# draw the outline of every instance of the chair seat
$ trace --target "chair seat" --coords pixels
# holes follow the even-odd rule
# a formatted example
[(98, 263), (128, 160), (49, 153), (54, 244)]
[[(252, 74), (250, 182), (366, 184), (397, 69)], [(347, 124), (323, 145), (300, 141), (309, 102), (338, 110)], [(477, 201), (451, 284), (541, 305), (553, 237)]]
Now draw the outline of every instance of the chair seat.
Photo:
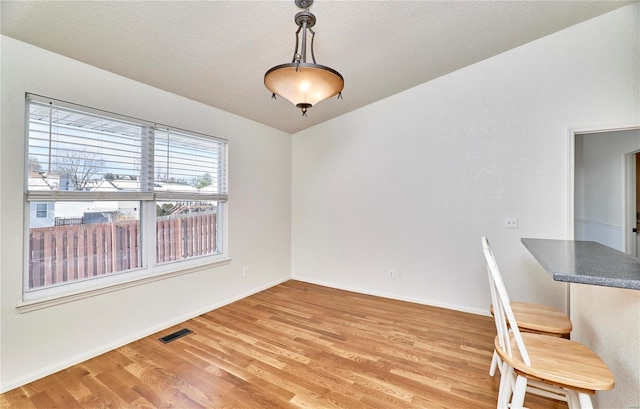
[[(539, 333), (561, 337), (568, 337), (572, 329), (572, 323), (568, 316), (562, 311), (556, 308), (547, 305), (519, 302), (511, 302), (510, 304), (519, 327), (521, 331)], [(490, 309), (493, 316), (493, 304)]]
[(582, 344), (566, 339), (531, 333), (521, 333), (525, 345), (531, 361), (531, 367), (525, 364), (517, 348), (513, 333), (510, 337), (514, 348), (511, 358), (499, 345), (499, 337), (495, 338), (495, 349), (502, 360), (506, 362), (518, 372), (527, 378), (541, 380), (550, 384), (576, 390), (581, 390), (587, 393), (594, 393), (598, 391), (614, 389), (615, 381), (614, 377), (607, 365), (592, 351)]

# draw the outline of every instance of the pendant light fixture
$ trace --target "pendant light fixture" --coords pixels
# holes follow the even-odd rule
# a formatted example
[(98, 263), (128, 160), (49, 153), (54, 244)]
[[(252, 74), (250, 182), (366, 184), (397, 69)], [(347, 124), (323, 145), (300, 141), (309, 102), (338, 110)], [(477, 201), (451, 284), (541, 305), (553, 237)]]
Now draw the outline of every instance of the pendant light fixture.
[[(315, 33), (311, 28), (316, 24), (316, 16), (308, 11), (309, 7), (313, 4), (313, 0), (295, 0), (296, 6), (304, 10), (295, 15), (294, 21), (298, 26), (296, 33), (296, 42), (292, 62), (275, 66), (266, 72), (264, 78), (264, 84), (272, 93), (272, 99), (278, 95), (284, 97), (302, 111), (302, 116), (306, 116), (307, 110), (314, 105), (323, 100), (337, 95), (341, 99), (341, 92), (344, 86), (344, 81), (342, 75), (332, 68), (317, 64), (314, 56), (313, 45)], [(313, 63), (308, 63), (306, 58), (307, 44), (307, 32), (311, 33), (310, 48)], [(302, 41), (299, 40), (302, 31)]]

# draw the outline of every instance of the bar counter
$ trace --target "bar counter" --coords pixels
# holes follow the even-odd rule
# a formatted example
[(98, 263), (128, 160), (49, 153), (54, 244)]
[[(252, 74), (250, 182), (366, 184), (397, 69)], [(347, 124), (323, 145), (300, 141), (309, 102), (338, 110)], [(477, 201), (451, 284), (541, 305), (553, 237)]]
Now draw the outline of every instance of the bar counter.
[(593, 241), (556, 240), (546, 239), (522, 238), (521, 241), (534, 257), (556, 281), (612, 287), (640, 290), (640, 259)]

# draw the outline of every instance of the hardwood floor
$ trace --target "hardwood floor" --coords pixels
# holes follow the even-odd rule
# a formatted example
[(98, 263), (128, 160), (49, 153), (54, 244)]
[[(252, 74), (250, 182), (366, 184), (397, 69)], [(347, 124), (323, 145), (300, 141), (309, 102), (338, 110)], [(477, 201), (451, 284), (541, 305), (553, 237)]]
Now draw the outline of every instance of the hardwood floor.
[[(492, 318), (354, 293), (289, 280), (282, 284), (57, 373), (0, 395), (1, 408), (224, 408), (242, 409), (259, 408), (377, 408), (384, 409), (407, 408), (495, 408), (499, 379), (488, 376), (495, 330)], [(530, 409), (555, 409), (568, 407), (563, 403), (529, 395), (525, 404)], [(165, 345), (157, 339), (185, 327), (194, 332)]]

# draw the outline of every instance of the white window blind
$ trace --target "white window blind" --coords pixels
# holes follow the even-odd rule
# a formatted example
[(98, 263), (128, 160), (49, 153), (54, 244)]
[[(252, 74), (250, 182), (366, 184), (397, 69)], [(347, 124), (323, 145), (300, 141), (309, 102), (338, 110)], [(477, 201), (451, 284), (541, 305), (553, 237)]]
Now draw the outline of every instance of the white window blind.
[(201, 136), (172, 129), (157, 130), (155, 132), (155, 155), (154, 159), (155, 173), (155, 180), (154, 189), (157, 198), (169, 199), (194, 198), (201, 200), (227, 200), (226, 172), (226, 141)]
[(53, 198), (57, 200), (100, 200), (117, 198), (121, 200), (152, 200), (156, 197), (164, 199), (190, 199), (227, 201), (226, 175), (227, 145), (226, 140), (169, 128), (139, 120), (29, 94), (28, 99), (28, 165), (27, 200), (40, 201)]
[[(135, 123), (117, 118), (90, 112), (84, 107), (80, 110), (58, 101), (41, 99), (31, 95), (28, 99), (28, 124), (29, 128), (28, 149), (28, 174), (27, 191), (29, 200), (40, 200), (54, 196), (59, 199), (85, 200), (110, 197), (115, 192), (121, 199), (123, 193), (133, 199), (152, 199), (152, 186), (149, 182), (149, 168), (144, 168), (148, 150), (149, 138), (142, 138), (148, 131), (148, 126), (143, 123)], [(118, 188), (108, 180), (123, 173), (131, 179), (131, 183), (125, 188)]]

